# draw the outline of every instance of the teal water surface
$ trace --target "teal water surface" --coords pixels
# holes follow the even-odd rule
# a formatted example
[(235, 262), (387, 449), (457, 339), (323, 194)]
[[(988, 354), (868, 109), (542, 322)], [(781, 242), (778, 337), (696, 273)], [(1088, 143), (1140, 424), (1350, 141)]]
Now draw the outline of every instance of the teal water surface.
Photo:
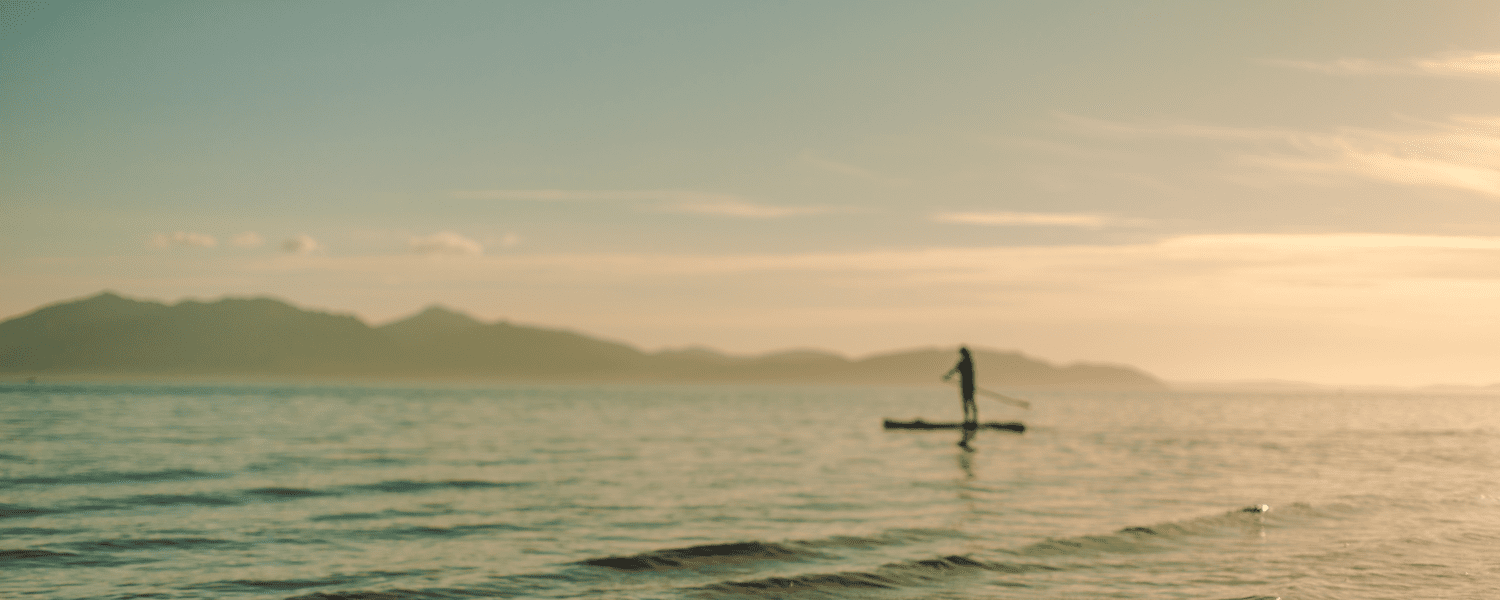
[(1489, 598), (1500, 584), (1500, 398), (1474, 395), (1027, 392), (1033, 411), (981, 404), (986, 420), (1025, 420), (1027, 433), (981, 431), (971, 454), (957, 447), (955, 431), (883, 431), (882, 418), (952, 420), (960, 409), (952, 390), (836, 387), (166, 385), (94, 384), (0, 386), (0, 596), (42, 598), (821, 598), (1162, 598), (1241, 599)]

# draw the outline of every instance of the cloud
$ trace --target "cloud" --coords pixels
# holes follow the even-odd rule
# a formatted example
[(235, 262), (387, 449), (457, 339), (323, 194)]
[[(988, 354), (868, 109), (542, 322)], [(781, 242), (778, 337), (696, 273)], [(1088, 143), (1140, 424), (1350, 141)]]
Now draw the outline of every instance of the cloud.
[(247, 231), (236, 235), (231, 239), (231, 243), (236, 246), (244, 248), (253, 248), (261, 246), (264, 242), (264, 238), (258, 233), (251, 231)]
[(835, 212), (837, 208), (812, 206), (794, 207), (771, 205), (752, 202), (734, 195), (681, 190), (583, 190), (534, 189), (530, 190), (463, 190), (451, 192), (457, 199), (562, 202), (625, 202), (636, 203), (635, 209), (659, 212), (682, 213), (741, 218), (777, 218)]
[(700, 193), (674, 190), (575, 190), (553, 189), (498, 189), (496, 190), (457, 190), (452, 192), (453, 198), (473, 200), (546, 201), (659, 201), (665, 199), (706, 196)]
[(483, 254), (484, 247), (477, 242), (461, 235), (450, 231), (442, 231), (431, 235), (414, 237), (408, 241), (408, 246), (411, 251), (418, 254), (475, 255)]
[[(1500, 328), (1500, 237), (1343, 234), (1190, 235), (1132, 244), (909, 248), (843, 252), (769, 253), (497, 253), (460, 260), (436, 260), (415, 254), (280, 256), (245, 253), (228, 261), (192, 261), (202, 277), (267, 289), (301, 288), (338, 306), (367, 306), (399, 297), (404, 307), (439, 295), (483, 306), (504, 288), (503, 314), (523, 322), (560, 323), (649, 345), (695, 339), (769, 348), (794, 344), (832, 345), (843, 350), (871, 351), (962, 340), (1030, 349), (1045, 356), (1121, 360), (1170, 377), (1164, 366), (1195, 377), (1275, 376), (1373, 381), (1467, 377), (1491, 372), (1498, 356), (1492, 340)], [(161, 285), (180, 285), (181, 270), (149, 272), (159, 260), (140, 259), (141, 269), (106, 266), (138, 287), (151, 276)]]
[(1384, 285), (1394, 281), (1482, 280), (1500, 295), (1500, 237), (1345, 233), (1337, 234), (1219, 234), (1178, 236), (1148, 243), (1117, 245), (1023, 246), (956, 248), (946, 247), (848, 252), (821, 252), (786, 254), (572, 253), (481, 256), (472, 261), (431, 262), (402, 256), (324, 257), (315, 262), (262, 260), (257, 268), (272, 271), (331, 271), (381, 279), (398, 275), (408, 282), (526, 281), (588, 286), (649, 285), (686, 278), (721, 282), (720, 276), (758, 276), (799, 281), (800, 285), (926, 290), (936, 283), (987, 288), (996, 293), (1065, 294), (1086, 305), (1093, 294), (1155, 288), (1194, 297), (1215, 296), (1222, 302), (1238, 302), (1237, 297), (1221, 295), (1226, 288), (1259, 294), (1275, 288), (1297, 288), (1304, 291)]
[(1123, 222), (1105, 215), (1085, 213), (1029, 213), (1007, 212), (944, 212), (933, 215), (931, 219), (938, 222), (996, 226), (1038, 226), (1071, 227), (1097, 229)]
[(1270, 154), (1248, 157), (1252, 162), (1293, 171), (1340, 173), (1365, 179), (1414, 186), (1441, 187), (1463, 190), (1500, 199), (1500, 118), (1455, 117), (1444, 123), (1432, 123), (1422, 130), (1392, 131), (1346, 128), (1330, 134), (1306, 134), (1295, 147), (1296, 154)]
[(804, 150), (798, 156), (799, 162), (827, 172), (887, 185), (909, 183), (907, 179), (892, 177), (861, 167), (830, 159), (817, 154), (810, 150)]
[(305, 234), (300, 234), (282, 241), (281, 248), (284, 252), (303, 255), (315, 253), (322, 249), (321, 245), (313, 238)]
[(791, 207), (766, 205), (731, 199), (716, 199), (705, 201), (688, 201), (665, 204), (655, 207), (661, 212), (688, 213), (740, 218), (779, 218), (793, 216), (819, 214), (834, 212), (832, 207)]
[(177, 231), (171, 234), (153, 234), (147, 243), (151, 246), (157, 248), (166, 248), (174, 246), (185, 246), (205, 248), (211, 248), (217, 246), (217, 240), (212, 236), (199, 233)]
[(1417, 61), (1417, 66), (1427, 72), (1439, 75), (1473, 77), (1500, 78), (1500, 53), (1465, 53), (1461, 54), (1451, 54), (1431, 59)]
[(1346, 127), (1323, 132), (1273, 128), (1243, 128), (1181, 123), (1136, 124), (1112, 122), (1058, 114), (1059, 121), (1077, 130), (1098, 134), (1133, 137), (1169, 137), (1214, 141), (1246, 147), (1240, 150), (1230, 150), (1242, 165), (1298, 174), (1314, 173), (1412, 186), (1452, 188), (1500, 199), (1500, 116), (1454, 116), (1443, 122), (1417, 122), (1407, 130), (1384, 130)]
[(1330, 61), (1319, 61), (1268, 59), (1255, 61), (1267, 65), (1321, 73), (1344, 75), (1384, 75), (1421, 74), (1414, 65), (1398, 63), (1383, 63), (1369, 60), (1344, 58)]
[(1406, 75), (1469, 78), (1500, 79), (1500, 53), (1466, 51), (1445, 53), (1426, 58), (1387, 62), (1348, 58), (1329, 61), (1317, 61), (1268, 59), (1257, 61), (1263, 64), (1314, 72), (1342, 75)]
[(1282, 128), (1250, 128), (1178, 122), (1134, 123), (1119, 122), (1092, 118), (1054, 111), (1053, 118), (1065, 127), (1081, 133), (1112, 135), (1132, 137), (1152, 136), (1159, 137), (1180, 137), (1211, 140), (1248, 142), (1261, 141), (1292, 141), (1305, 134), (1295, 130)]

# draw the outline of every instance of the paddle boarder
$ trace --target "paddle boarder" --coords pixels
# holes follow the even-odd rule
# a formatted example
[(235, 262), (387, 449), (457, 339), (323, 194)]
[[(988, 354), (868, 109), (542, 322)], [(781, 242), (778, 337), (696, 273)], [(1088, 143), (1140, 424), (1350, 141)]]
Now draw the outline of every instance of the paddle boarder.
[(965, 449), (969, 448), (968, 442), (974, 435), (978, 427), (977, 405), (974, 400), (976, 386), (975, 382), (974, 367), (971, 355), (967, 348), (961, 346), (959, 350), (960, 356), (959, 362), (943, 376), (943, 381), (948, 381), (955, 374), (960, 375), (960, 386), (964, 412), (963, 439), (957, 444)]

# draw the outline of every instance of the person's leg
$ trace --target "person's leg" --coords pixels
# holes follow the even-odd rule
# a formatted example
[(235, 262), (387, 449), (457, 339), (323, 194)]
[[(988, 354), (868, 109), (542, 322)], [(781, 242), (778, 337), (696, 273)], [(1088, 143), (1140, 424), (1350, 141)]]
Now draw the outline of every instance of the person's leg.
[(977, 417), (977, 407), (975, 404), (972, 391), (965, 389), (962, 393), (964, 420), (962, 426), (963, 436), (958, 445), (966, 449), (970, 449), (968, 442), (973, 439), (977, 431), (978, 426)]

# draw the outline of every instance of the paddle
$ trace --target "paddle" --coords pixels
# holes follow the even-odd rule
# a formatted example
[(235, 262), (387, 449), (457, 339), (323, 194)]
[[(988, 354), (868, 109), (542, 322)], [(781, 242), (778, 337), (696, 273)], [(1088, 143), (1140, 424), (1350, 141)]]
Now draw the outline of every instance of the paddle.
[(1016, 406), (1026, 409), (1030, 409), (1030, 403), (1024, 400), (1011, 397), (986, 389), (976, 387), (976, 392), (994, 399)]
[[(997, 392), (976, 386), (977, 393), (999, 401), (1026, 409), (1030, 409), (1031, 405), (1028, 401), (1023, 400), (1004, 395)], [(949, 381), (946, 377), (943, 381)]]

